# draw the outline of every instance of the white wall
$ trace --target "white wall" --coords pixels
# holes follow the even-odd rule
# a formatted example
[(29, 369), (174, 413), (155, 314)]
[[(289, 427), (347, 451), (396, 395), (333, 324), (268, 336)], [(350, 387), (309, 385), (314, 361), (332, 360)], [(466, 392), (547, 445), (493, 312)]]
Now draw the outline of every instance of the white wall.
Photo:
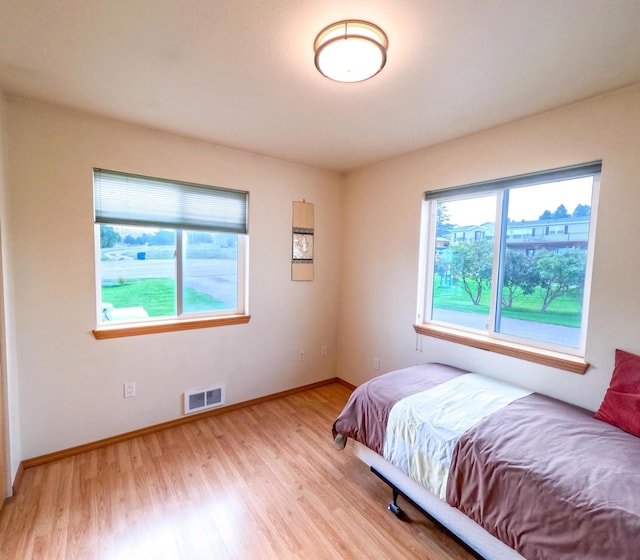
[(17, 368), (15, 362), (15, 352), (13, 331), (14, 317), (12, 269), (11, 254), (8, 241), (10, 237), (9, 226), (11, 220), (8, 211), (8, 188), (6, 176), (7, 162), (7, 150), (6, 101), (3, 93), (0, 89), (0, 387), (1, 385), (0, 397), (3, 401), (0, 411), (3, 416), (2, 428), (4, 432), (0, 438), (0, 453), (4, 454), (7, 481), (5, 487), (9, 495), (21, 458), (21, 451)]
[[(21, 458), (29, 458), (180, 417), (182, 391), (218, 382), (225, 383), (228, 405), (335, 376), (343, 176), (37, 103), (8, 98), (8, 180), (11, 235), (9, 241), (15, 287), (15, 336), (20, 387)], [(90, 332), (96, 325), (92, 180), (92, 167), (250, 190), (250, 323), (242, 325), (96, 341)], [(290, 275), (292, 201), (304, 199), (315, 204), (315, 281), (291, 282)], [(136, 381), (137, 397), (125, 400), (121, 395), (124, 381)], [(329, 347), (329, 356), (320, 358), (320, 346)], [(299, 349), (306, 350), (305, 362), (297, 362)]]
[[(11, 422), (11, 468), (14, 475), (17, 461), (180, 417), (182, 390), (216, 382), (225, 382), (230, 404), (338, 375), (356, 385), (380, 373), (421, 362), (442, 361), (484, 372), (595, 410), (609, 382), (616, 347), (640, 353), (640, 306), (637, 211), (640, 206), (640, 85), (636, 86), (434, 147), (352, 173), (345, 179), (339, 175), (16, 98), (8, 98), (5, 109), (6, 165), (4, 187), (7, 208), (1, 215), (8, 353), (6, 359)], [(582, 376), (414, 334), (412, 326), (416, 309), (418, 249), (422, 192), (428, 190), (595, 160), (603, 160), (591, 307), (586, 358), (593, 366)], [(251, 194), (250, 225), (250, 324), (100, 341), (93, 339), (95, 299), (91, 175), (93, 166), (249, 190)], [(316, 203), (316, 279), (309, 283), (290, 282), (291, 202), (304, 199)], [(122, 399), (122, 382), (136, 381), (138, 397)], [(382, 360), (379, 373), (371, 368), (374, 356)], [(299, 349), (306, 349), (306, 362), (296, 361)], [(329, 346), (329, 357), (319, 358), (322, 345)]]
[[(338, 375), (356, 385), (380, 373), (421, 362), (440, 361), (490, 374), (591, 409), (597, 409), (610, 380), (615, 347), (640, 353), (640, 291), (638, 281), (640, 274), (638, 214), (640, 207), (640, 84), (625, 89), (444, 144), (355, 172), (347, 177), (343, 256), (342, 307), (338, 333), (340, 341)], [(416, 312), (416, 305), (421, 198), (424, 191), (598, 160), (603, 160), (586, 358), (592, 365), (585, 375), (574, 374), (426, 337), (417, 337), (412, 328)], [(381, 372), (372, 371), (372, 357), (381, 359)]]

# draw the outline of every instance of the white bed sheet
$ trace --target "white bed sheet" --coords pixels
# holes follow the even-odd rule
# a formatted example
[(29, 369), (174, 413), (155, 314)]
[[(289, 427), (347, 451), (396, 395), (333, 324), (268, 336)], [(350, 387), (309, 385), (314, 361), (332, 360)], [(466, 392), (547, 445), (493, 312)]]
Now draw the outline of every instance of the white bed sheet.
[(468, 430), (484, 418), (514, 401), (529, 395), (531, 391), (510, 385), (496, 379), (475, 373), (470, 373), (452, 379), (427, 390), (414, 394), (399, 401), (392, 408), (389, 415), (383, 452), (384, 458), (442, 500), (446, 499), (447, 482), (454, 451), (460, 437)]

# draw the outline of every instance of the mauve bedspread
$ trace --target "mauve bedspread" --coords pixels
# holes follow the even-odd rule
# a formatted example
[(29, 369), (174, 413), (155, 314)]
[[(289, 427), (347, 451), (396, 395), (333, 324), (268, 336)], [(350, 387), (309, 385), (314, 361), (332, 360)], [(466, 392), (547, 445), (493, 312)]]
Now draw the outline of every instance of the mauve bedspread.
[(353, 393), (333, 426), (333, 438), (339, 433), (360, 442), (382, 456), (383, 447), (387, 423), (390, 411), (394, 404), (403, 398), (431, 388), (467, 371), (442, 364), (433, 363), (416, 366), (388, 373), (373, 379), (362, 385)]
[[(458, 509), (529, 560), (640, 560), (640, 439), (594, 418), (590, 412), (538, 394), (533, 394), (512, 403), (482, 420), (462, 435), (455, 450), (446, 492), (447, 502)], [(395, 402), (411, 394), (425, 390), (465, 372), (442, 364), (426, 364), (401, 370), (373, 379), (356, 390), (333, 426), (334, 433), (353, 438), (381, 454), (389, 411)]]

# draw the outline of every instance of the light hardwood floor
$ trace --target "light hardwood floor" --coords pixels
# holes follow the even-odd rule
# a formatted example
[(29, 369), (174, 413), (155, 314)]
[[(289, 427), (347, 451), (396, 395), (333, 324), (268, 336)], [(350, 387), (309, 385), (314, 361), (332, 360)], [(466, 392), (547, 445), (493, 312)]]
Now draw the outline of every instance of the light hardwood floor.
[(201, 420), (25, 470), (18, 495), (0, 511), (0, 559), (173, 559), (403, 559), (468, 560), (473, 557), (401, 498), (408, 521), (400, 521), (387, 510), (391, 490), (354, 456), (350, 445), (343, 451), (335, 450), (331, 438), (331, 425), (350, 393), (341, 385), (333, 384)]

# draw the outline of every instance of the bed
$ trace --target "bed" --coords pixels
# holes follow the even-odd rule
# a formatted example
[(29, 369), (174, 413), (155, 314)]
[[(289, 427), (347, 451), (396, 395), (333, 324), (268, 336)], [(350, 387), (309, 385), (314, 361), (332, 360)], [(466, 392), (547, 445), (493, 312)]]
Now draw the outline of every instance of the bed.
[(354, 439), (357, 455), (394, 488), (394, 500), (399, 491), (465, 542), (480, 557), (488, 560), (537, 559), (623, 560), (640, 559), (640, 439), (614, 426), (594, 418), (592, 412), (473, 373), (443, 364), (432, 363), (399, 370), (376, 378), (356, 388), (333, 426), (333, 437), (339, 447)]

